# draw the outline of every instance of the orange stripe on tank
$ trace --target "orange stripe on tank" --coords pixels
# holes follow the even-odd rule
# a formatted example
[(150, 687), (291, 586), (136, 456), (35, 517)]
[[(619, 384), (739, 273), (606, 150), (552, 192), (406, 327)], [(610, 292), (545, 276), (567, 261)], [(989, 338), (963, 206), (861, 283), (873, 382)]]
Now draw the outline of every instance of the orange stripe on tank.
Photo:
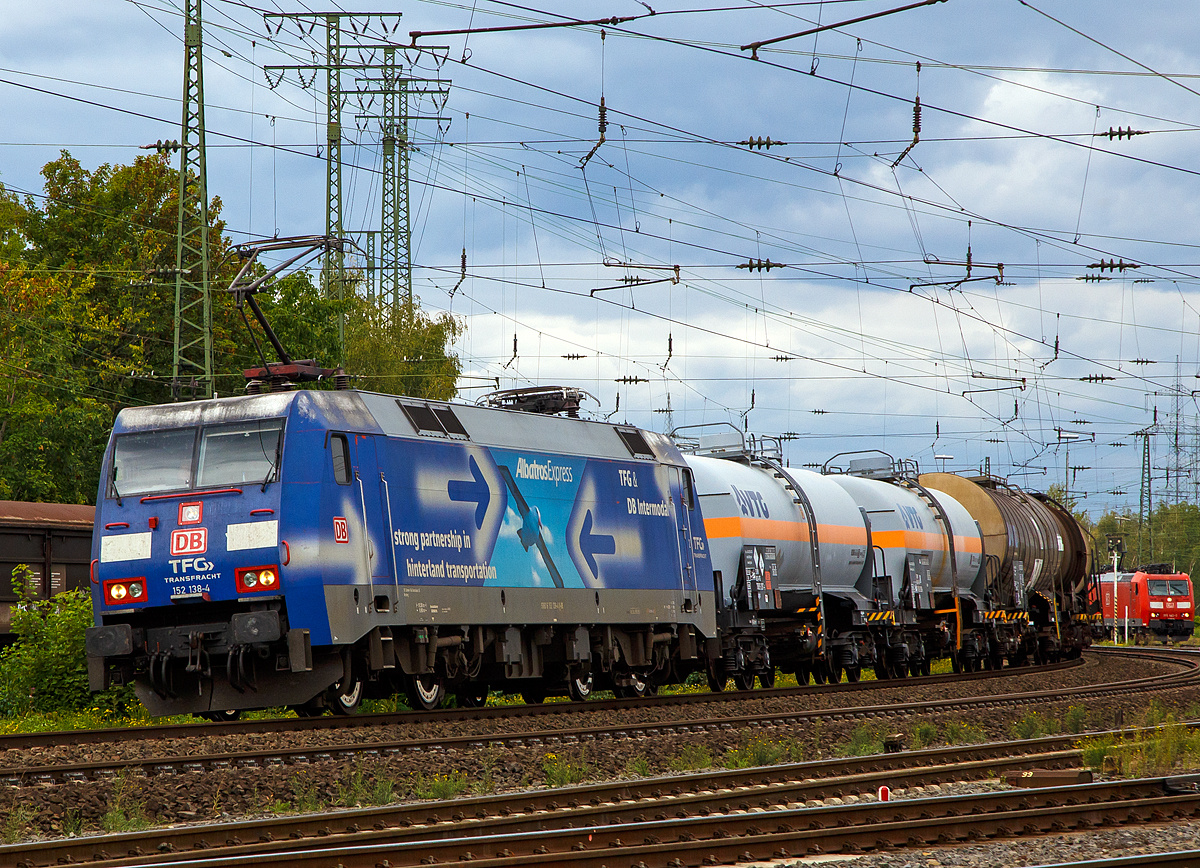
[[(947, 551), (946, 538), (940, 534), (911, 530), (872, 532), (872, 543), (885, 548), (925, 549), (939, 551)], [(954, 538), (956, 553), (982, 553), (981, 540), (977, 537), (966, 537), (957, 534)]]
[[(704, 519), (706, 535), (711, 539), (743, 537), (754, 539), (769, 539), (793, 541), (808, 541), (808, 525), (798, 522), (736, 516)], [(818, 537), (821, 543), (853, 545), (866, 545), (866, 533), (864, 528), (823, 524), (818, 526)]]

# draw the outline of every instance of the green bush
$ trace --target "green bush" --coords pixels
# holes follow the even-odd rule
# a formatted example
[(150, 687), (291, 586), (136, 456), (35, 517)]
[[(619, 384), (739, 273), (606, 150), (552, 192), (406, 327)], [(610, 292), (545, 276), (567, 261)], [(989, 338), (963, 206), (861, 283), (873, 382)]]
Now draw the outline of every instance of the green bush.
[(1081, 733), (1087, 724), (1087, 711), (1085, 706), (1081, 705), (1074, 705), (1069, 708), (1064, 717), (1063, 723), (1067, 730), (1072, 733)]
[(937, 727), (933, 722), (923, 721), (914, 725), (912, 731), (912, 745), (913, 749), (920, 749), (929, 747), (937, 742), (938, 734)]
[(84, 631), (94, 623), (90, 594), (84, 590), (67, 591), (47, 600), (31, 600), (27, 591), (30, 572), (27, 566), (19, 565), (13, 572), (13, 588), (23, 600), (12, 607), (12, 628), (17, 637), (14, 644), (0, 652), (0, 715), (11, 716), (28, 712), (74, 711), (98, 707), (116, 708), (134, 703), (131, 687), (116, 688), (93, 697), (89, 690), (84, 644)]
[(848, 741), (838, 746), (835, 752), (840, 756), (864, 756), (883, 753), (884, 749), (882, 733), (864, 724), (859, 724), (852, 732)]
[(706, 769), (712, 767), (713, 759), (711, 751), (704, 745), (689, 744), (684, 746), (680, 753), (668, 761), (669, 768), (675, 771), (689, 771)]

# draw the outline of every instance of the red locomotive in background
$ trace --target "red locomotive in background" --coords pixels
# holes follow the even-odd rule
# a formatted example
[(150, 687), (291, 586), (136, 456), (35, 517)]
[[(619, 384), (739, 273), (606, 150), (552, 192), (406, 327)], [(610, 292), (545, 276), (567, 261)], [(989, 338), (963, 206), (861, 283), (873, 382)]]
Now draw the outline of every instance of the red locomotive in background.
[(1141, 644), (1155, 639), (1164, 642), (1185, 640), (1194, 633), (1194, 599), (1192, 581), (1186, 573), (1176, 573), (1170, 564), (1151, 564), (1139, 567), (1135, 572), (1106, 573), (1099, 576), (1098, 585), (1105, 634), (1111, 637), (1115, 626), (1117, 640), (1126, 639)]

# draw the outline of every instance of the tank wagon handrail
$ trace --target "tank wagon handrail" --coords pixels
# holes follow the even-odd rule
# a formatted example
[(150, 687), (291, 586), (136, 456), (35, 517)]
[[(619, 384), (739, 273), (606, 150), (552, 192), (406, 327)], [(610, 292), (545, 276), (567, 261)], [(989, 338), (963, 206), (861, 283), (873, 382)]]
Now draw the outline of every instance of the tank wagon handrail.
[(896, 463), (895, 458), (889, 453), (882, 450), (874, 449), (867, 450), (850, 450), (841, 452), (832, 456), (822, 465), (821, 472), (824, 475), (843, 473), (848, 473), (849, 471), (835, 466), (831, 467), (833, 461), (843, 456), (860, 455), (881, 455), (887, 458), (890, 464), (894, 467)]
[(951, 570), (951, 579), (956, 619), (956, 643), (959, 650), (963, 648), (962, 610), (958, 582), (957, 558), (954, 545), (954, 530), (947, 514), (941, 504), (933, 495), (931, 491), (923, 486), (916, 479), (898, 478), (896, 484), (914, 491), (931, 505), (938, 520), (942, 525), (946, 536)]
[(780, 462), (765, 456), (759, 456), (758, 461), (773, 471), (776, 477), (783, 480), (794, 493), (794, 501), (802, 507), (806, 515), (813, 573), (813, 590), (817, 601), (819, 625), (818, 638), (818, 657), (824, 651), (825, 627), (824, 596), (822, 589), (820, 552), (816, 514), (811, 502), (803, 488)]

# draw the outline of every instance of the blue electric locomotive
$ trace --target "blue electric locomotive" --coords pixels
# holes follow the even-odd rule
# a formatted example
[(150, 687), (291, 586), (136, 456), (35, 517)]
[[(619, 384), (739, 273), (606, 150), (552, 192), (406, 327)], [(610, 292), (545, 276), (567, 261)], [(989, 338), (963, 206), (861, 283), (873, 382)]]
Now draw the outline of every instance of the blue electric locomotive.
[(628, 426), (359, 392), (305, 390), (122, 410), (106, 450), (92, 555), (95, 621), (86, 642), (92, 689), (131, 681), (152, 715), (193, 713), (216, 717), (242, 709), (289, 705), (303, 713), (352, 712), (362, 698), (406, 690), (415, 707), (435, 707), (448, 689), (466, 703), (482, 703), (489, 688), (507, 684), (536, 700), (553, 691), (584, 698), (596, 685), (634, 696), (703, 668), (718, 653), (713, 574), (691, 472), (670, 439)]

